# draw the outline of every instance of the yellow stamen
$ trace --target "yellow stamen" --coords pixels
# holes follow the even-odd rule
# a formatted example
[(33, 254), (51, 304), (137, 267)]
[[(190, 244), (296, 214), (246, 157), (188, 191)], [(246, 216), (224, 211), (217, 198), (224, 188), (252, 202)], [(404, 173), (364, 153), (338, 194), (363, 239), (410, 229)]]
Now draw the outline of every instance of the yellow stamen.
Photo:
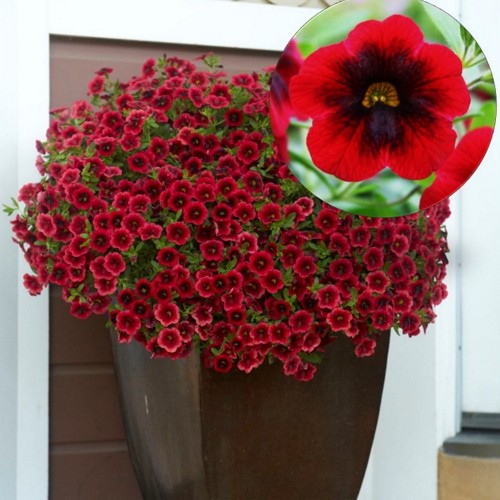
[(387, 82), (378, 82), (370, 85), (367, 90), (364, 98), (362, 104), (365, 108), (370, 108), (374, 106), (378, 103), (380, 103), (390, 107), (395, 107), (399, 106), (400, 102), (396, 88), (391, 84)]

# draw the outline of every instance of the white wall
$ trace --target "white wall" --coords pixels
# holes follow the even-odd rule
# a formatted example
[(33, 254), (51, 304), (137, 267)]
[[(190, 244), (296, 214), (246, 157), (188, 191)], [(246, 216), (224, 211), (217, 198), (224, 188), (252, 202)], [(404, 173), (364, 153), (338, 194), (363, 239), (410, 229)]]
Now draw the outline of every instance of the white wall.
[[(462, 394), (464, 411), (500, 413), (500, 323), (498, 314), (500, 298), (500, 197), (499, 193), (500, 179), (500, 138), (497, 129), (490, 149), (482, 165), (462, 190), (463, 209), (462, 214), (462, 321), (463, 353)], [(463, 22), (475, 36), (486, 55), (496, 78), (497, 88), (500, 82), (500, 5), (497, 0), (481, 0), (479, 10), (479, 2), (467, 1), (463, 3)]]
[[(1, 246), (0, 277), (1, 298), (0, 303), (0, 402), (1, 406), (0, 445), (0, 498), (7, 500), (46, 498), (48, 479), (48, 304), (46, 296), (33, 300), (22, 287), (22, 276), (28, 269), (21, 254), (11, 242), (11, 229), (6, 217), (0, 214), (0, 242)], [(0, 148), (2, 155), (0, 166), (0, 203), (8, 203), (11, 196), (15, 196), (20, 185), (36, 179), (34, 139), (44, 133), (48, 122), (48, 55), (47, 8), (44, 0), (1, 0), (0, 5), (0, 64), (3, 71), (0, 83), (0, 109), (2, 109), (0, 127)]]
[[(6, 217), (0, 215), (0, 247), (1, 251), (0, 268), (0, 278), (2, 298), (0, 302), (0, 316), (3, 320), (0, 330), (0, 402), (2, 409), (2, 424), (0, 428), (0, 483), (3, 487), (3, 498), (15, 498), (15, 485), (16, 467), (17, 387), (17, 262), (18, 253), (10, 241), (10, 226)], [(17, 178), (12, 173), (12, 166), (16, 166), (16, 93), (16, 78), (4, 78), (0, 88), (0, 103), (2, 107), (2, 125), (0, 129), (0, 149), (3, 153), (0, 168), (0, 198), (7, 201), (17, 190)], [(16, 36), (15, 25), (16, 8), (14, 0), (0, 3), (0, 47), (8, 47)], [(16, 68), (15, 54), (10, 50), (0, 52), (0, 68)]]

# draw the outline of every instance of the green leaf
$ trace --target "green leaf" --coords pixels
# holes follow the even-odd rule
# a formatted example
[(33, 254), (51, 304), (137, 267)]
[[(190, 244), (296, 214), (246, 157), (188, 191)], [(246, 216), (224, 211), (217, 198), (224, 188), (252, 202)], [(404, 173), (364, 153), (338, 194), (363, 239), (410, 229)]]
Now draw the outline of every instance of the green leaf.
[(466, 28), (462, 25), (460, 25), (460, 35), (464, 45), (466, 49), (467, 49), (477, 42), (475, 42), (475, 40)]
[(451, 16), (430, 4), (423, 2), (422, 4), (429, 18), (444, 38), (450, 49), (454, 51), (458, 56), (463, 56), (465, 51), (464, 43), (461, 34), (460, 24)]
[(479, 111), (479, 115), (472, 120), (470, 128), (471, 130), (479, 128), (485, 126), (494, 127), (495, 125), (497, 108), (495, 101), (486, 101), (482, 106)]
[(489, 71), (483, 75), (482, 80), (483, 82), (490, 83), (494, 83), (493, 75), (491, 70)]
[(318, 353), (307, 353), (303, 352), (299, 354), (301, 355), (300, 356), (303, 361), (311, 363), (316, 364), (320, 363), (322, 359), (322, 355)]
[(294, 225), (294, 221), (296, 217), (296, 213), (292, 213), (285, 217), (279, 225), (282, 229), (286, 229), (290, 228)]

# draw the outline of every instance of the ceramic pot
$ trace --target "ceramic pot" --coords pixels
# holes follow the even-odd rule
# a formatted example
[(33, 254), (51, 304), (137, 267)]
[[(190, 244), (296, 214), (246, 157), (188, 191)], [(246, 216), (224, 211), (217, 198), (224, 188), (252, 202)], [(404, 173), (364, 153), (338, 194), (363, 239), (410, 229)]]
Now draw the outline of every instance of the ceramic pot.
[(196, 353), (182, 360), (151, 359), (144, 347), (138, 343), (118, 344), (112, 333), (115, 365), (130, 454), (145, 500), (356, 500), (367, 464), (376, 427), (384, 382), (390, 334), (383, 335), (372, 358), (355, 358), (352, 343), (342, 337), (331, 345), (313, 380), (309, 382), (301, 382), (283, 375), (280, 363), (262, 366), (247, 374), (235, 370), (225, 375), (203, 368)]

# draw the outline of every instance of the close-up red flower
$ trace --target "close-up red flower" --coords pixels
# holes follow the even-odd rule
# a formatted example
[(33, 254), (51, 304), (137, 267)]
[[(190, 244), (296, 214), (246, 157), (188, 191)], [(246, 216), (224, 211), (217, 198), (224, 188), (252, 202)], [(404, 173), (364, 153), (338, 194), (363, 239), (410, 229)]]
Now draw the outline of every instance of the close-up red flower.
[(382, 21), (368, 20), (357, 25), (343, 42), (319, 48), (306, 59), (299, 72), (290, 82), (290, 96), (293, 107), (299, 112), (313, 118), (313, 123), (307, 137), (307, 145), (313, 161), (318, 168), (345, 181), (359, 181), (371, 178), (385, 167), (389, 167), (398, 175), (407, 179), (425, 179), (444, 162), (454, 149), (456, 134), (452, 127), (453, 119), (466, 113), (470, 103), (470, 96), (462, 74), (462, 64), (458, 56), (443, 45), (425, 43), (421, 29), (412, 19), (399, 15), (394, 15)]

